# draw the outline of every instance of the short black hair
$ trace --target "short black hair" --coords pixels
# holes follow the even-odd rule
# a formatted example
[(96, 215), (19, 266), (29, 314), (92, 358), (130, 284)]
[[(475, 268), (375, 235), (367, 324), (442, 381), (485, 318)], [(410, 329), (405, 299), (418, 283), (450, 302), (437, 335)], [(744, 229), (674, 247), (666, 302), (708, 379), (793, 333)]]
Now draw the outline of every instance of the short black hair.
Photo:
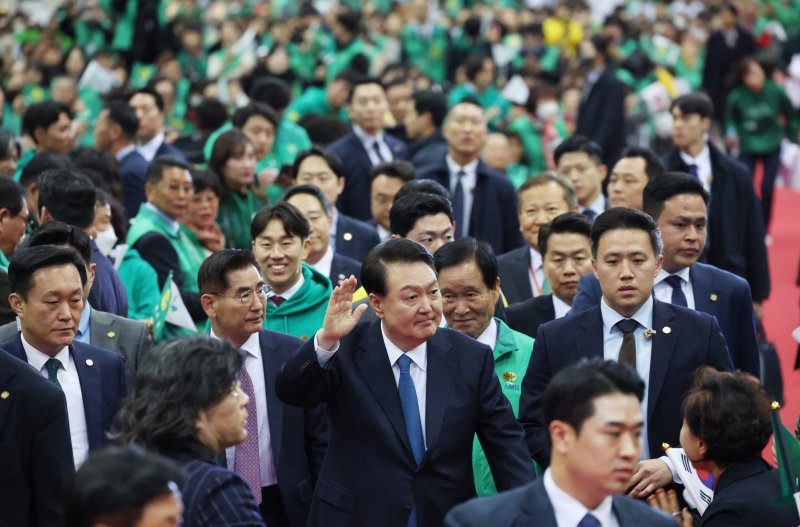
[(8, 274), (11, 292), (20, 295), (23, 299), (27, 299), (27, 295), (34, 286), (33, 277), (36, 271), (46, 268), (72, 265), (77, 269), (81, 279), (82, 287), (86, 285), (87, 279), (86, 269), (80, 257), (74, 250), (50, 245), (31, 247), (19, 249), (12, 255), (8, 269)]
[(34, 155), (22, 171), (19, 182), (27, 188), (32, 183), (37, 182), (40, 175), (46, 171), (52, 169), (73, 169), (73, 164), (69, 157), (51, 152), (43, 152)]
[(293, 196), (300, 194), (307, 194), (312, 196), (318, 200), (325, 214), (329, 216), (331, 209), (331, 205), (323, 193), (316, 185), (308, 184), (303, 184), (291, 187), (285, 192), (281, 199), (281, 201), (287, 202)]
[(402, 180), (404, 184), (415, 180), (415, 169), (413, 165), (407, 161), (400, 160), (381, 163), (372, 168), (370, 175), (370, 181), (374, 181), (377, 177), (382, 175), (392, 178), (397, 178)]
[(631, 146), (624, 149), (620, 156), (620, 159), (627, 158), (642, 158), (645, 162), (645, 170), (648, 180), (651, 181), (665, 172), (665, 167), (663, 162), (659, 156), (652, 150), (650, 148), (638, 146)]
[(390, 210), (390, 229), (392, 233), (405, 238), (420, 218), (440, 214), (446, 214), (452, 224), (454, 220), (452, 207), (449, 201), (439, 195), (416, 192), (395, 199)]
[(102, 188), (116, 196), (121, 197), (124, 191), (120, 171), (120, 166), (118, 161), (110, 151), (91, 148), (82, 148), (74, 160), (74, 166), (77, 171), (88, 177), (97, 188)]
[(617, 393), (635, 396), (641, 402), (644, 395), (645, 384), (634, 369), (629, 366), (615, 361), (594, 358), (573, 364), (561, 370), (551, 379), (542, 396), (542, 411), (545, 428), (555, 419), (569, 424), (579, 436), (584, 421), (593, 416), (595, 411), (594, 400), (603, 396)]
[(41, 218), (42, 209), (46, 207), (53, 219), (85, 229), (89, 228), (93, 223), (95, 215), (96, 193), (94, 185), (88, 177), (74, 170), (58, 169), (53, 169), (43, 172), (38, 181), (39, 192), (38, 207)]
[(128, 98), (128, 103), (135, 96), (139, 94), (143, 94), (152, 96), (159, 111), (159, 112), (163, 113), (165, 108), (165, 104), (161, 95), (152, 87), (148, 87), (141, 88), (130, 94)]
[(676, 195), (687, 194), (700, 195), (707, 207), (710, 200), (710, 195), (696, 178), (689, 174), (681, 172), (672, 171), (664, 173), (659, 177), (648, 182), (643, 191), (643, 210), (657, 221), (663, 211), (665, 202)]
[(453, 111), (456, 106), (464, 104), (475, 106), (483, 110), (483, 106), (478, 99), (471, 95), (468, 95), (461, 99), (456, 102), (452, 103), (448, 109), (447, 116)]
[(292, 164), (291, 171), (291, 175), (292, 179), (297, 179), (300, 166), (308, 157), (319, 157), (323, 159), (338, 179), (344, 178), (344, 169), (337, 155), (333, 152), (318, 145), (313, 145), (312, 147), (299, 153)]
[(450, 202), (451, 199), (449, 190), (435, 180), (429, 179), (415, 179), (404, 184), (400, 189), (395, 196), (395, 201), (409, 194), (416, 193), (424, 193), (437, 195)]
[(575, 135), (559, 144), (554, 153), (554, 158), (556, 165), (564, 154), (582, 152), (588, 155), (593, 162), (598, 165), (603, 163), (602, 149), (597, 143), (582, 135)]
[(294, 237), (298, 237), (302, 240), (306, 240), (310, 232), (310, 225), (308, 221), (300, 212), (296, 207), (286, 202), (280, 202), (274, 205), (269, 205), (264, 207), (257, 212), (253, 218), (250, 230), (252, 239), (255, 240), (267, 227), (272, 220), (277, 220), (281, 222), (287, 235)]
[(222, 196), (222, 186), (218, 176), (213, 170), (207, 169), (194, 171), (192, 177), (194, 193), (197, 194), (209, 189), (219, 198)]
[(348, 97), (348, 104), (352, 103), (353, 98), (355, 94), (356, 88), (367, 85), (374, 84), (378, 85), (385, 94), (385, 89), (384, 85), (380, 79), (372, 77), (361, 77), (351, 82)]
[(291, 90), (288, 84), (284, 80), (271, 76), (257, 78), (252, 84), (249, 95), (252, 101), (262, 103), (267, 105), (279, 112), (285, 111), (291, 101)]
[(412, 94), (412, 99), (417, 114), (421, 116), (426, 113), (430, 113), (434, 125), (437, 129), (441, 127), (447, 114), (448, 109), (446, 96), (441, 92), (426, 89), (417, 91)]
[(231, 119), (233, 126), (240, 129), (244, 127), (248, 120), (254, 116), (258, 116), (262, 117), (271, 123), (276, 132), (279, 125), (279, 118), (275, 111), (269, 106), (260, 102), (251, 102), (251, 103), (236, 110)]
[(714, 105), (712, 101), (706, 94), (699, 92), (694, 92), (680, 96), (674, 100), (670, 107), (670, 111), (677, 107), (683, 115), (697, 114), (702, 118), (713, 118), (714, 114)]
[(463, 64), (465, 77), (472, 82), (483, 67), (484, 62), (488, 59), (494, 64), (494, 62), (490, 56), (484, 53), (473, 53), (467, 57)]
[(108, 118), (110, 122), (119, 125), (124, 135), (131, 140), (135, 138), (139, 125), (139, 120), (134, 109), (126, 102), (118, 100), (107, 102), (104, 108), (108, 111)]
[(211, 254), (203, 261), (199, 269), (197, 278), (199, 290), (201, 294), (221, 293), (228, 289), (229, 285), (228, 276), (233, 272), (253, 267), (259, 269), (258, 264), (250, 251), (238, 249), (224, 249)]
[(591, 242), (592, 256), (596, 259), (600, 239), (606, 232), (619, 229), (640, 230), (648, 233), (655, 258), (662, 254), (663, 244), (658, 226), (651, 216), (641, 211), (624, 207), (614, 207), (600, 214), (595, 220), (593, 224), (590, 238)]
[(403, 238), (396, 238), (387, 240), (379, 244), (368, 253), (362, 265), (360, 275), (362, 284), (367, 293), (382, 296), (386, 295), (386, 264), (401, 263), (423, 263), (427, 265), (435, 272), (435, 263), (433, 257), (424, 246), (414, 241)]
[(359, 32), (361, 28), (361, 22), (362, 16), (360, 12), (349, 8), (340, 9), (336, 16), (336, 21), (344, 27), (349, 32), (355, 34)]
[(67, 246), (75, 250), (82, 259), (84, 264), (88, 267), (92, 262), (92, 258), (93, 250), (90, 236), (82, 229), (73, 226), (59, 221), (51, 221), (37, 227), (32, 233), (29, 239), (29, 247), (33, 247), (45, 245), (60, 246)]
[(438, 249), (434, 255), (435, 269), (438, 275), (444, 269), (471, 261), (476, 263), (481, 273), (483, 281), (488, 289), (494, 289), (498, 275), (498, 267), (497, 260), (490, 245), (484, 241), (480, 241), (472, 237), (465, 237), (444, 245)]
[(47, 129), (59, 120), (61, 114), (66, 114), (71, 120), (73, 117), (72, 111), (66, 104), (53, 101), (43, 101), (43, 102), (31, 104), (24, 112), (21, 125), (23, 133), (29, 135), (36, 143), (35, 130), (41, 128)]
[(592, 226), (592, 222), (585, 215), (573, 212), (568, 212), (555, 217), (551, 222), (540, 227), (538, 235), (538, 248), (543, 259), (547, 252), (548, 240), (552, 234), (578, 234), (584, 236), (590, 241)]
[(0, 209), (7, 209), (13, 218), (21, 212), (26, 192), (24, 187), (10, 178), (0, 177)]
[(91, 453), (77, 472), (70, 488), (65, 514), (66, 520), (65, 524), (74, 527), (91, 527), (101, 522), (113, 525), (135, 525), (140, 518), (146, 506), (152, 501), (175, 492), (183, 485), (184, 478), (180, 469), (171, 461), (154, 453), (130, 446), (105, 448)]
[(195, 107), (194, 111), (198, 123), (198, 127), (205, 130), (215, 130), (221, 127), (227, 122), (229, 117), (227, 106), (216, 98), (203, 98)]
[(162, 180), (165, 170), (171, 168), (181, 168), (192, 173), (192, 167), (186, 162), (176, 157), (164, 155), (153, 159), (148, 168), (146, 175), (146, 183), (157, 184)]

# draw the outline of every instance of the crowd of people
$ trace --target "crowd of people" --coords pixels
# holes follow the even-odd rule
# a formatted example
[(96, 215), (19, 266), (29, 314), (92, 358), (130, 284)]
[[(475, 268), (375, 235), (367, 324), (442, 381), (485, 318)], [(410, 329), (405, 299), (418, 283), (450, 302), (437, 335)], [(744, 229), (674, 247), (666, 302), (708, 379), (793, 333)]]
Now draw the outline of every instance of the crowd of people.
[[(357, 1), (67, 0), (32, 8), (23, 1), (0, 7), (0, 470), (0, 527), (322, 526), (500, 526), (526, 523), (556, 527), (798, 525), (798, 508), (774, 503), (785, 494), (773, 465), (760, 457), (771, 437), (770, 402), (783, 396), (772, 380), (774, 356), (764, 355), (763, 303), (771, 293), (767, 250), (776, 182), (798, 185), (781, 153), (800, 146), (800, 1), (457, 0)], [(686, 481), (661, 446), (682, 446), (688, 464), (709, 475), (711, 503), (701, 505), (675, 491)]]

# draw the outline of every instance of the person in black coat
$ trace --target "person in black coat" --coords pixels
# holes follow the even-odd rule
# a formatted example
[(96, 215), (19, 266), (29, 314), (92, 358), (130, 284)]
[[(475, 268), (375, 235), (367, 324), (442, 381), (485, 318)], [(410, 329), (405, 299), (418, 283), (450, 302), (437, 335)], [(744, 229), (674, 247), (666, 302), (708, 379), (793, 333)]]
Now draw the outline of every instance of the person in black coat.
[(421, 169), (440, 161), (447, 153), (447, 143), (441, 131), (442, 126), (447, 112), (447, 98), (443, 93), (427, 90), (421, 90), (413, 93), (411, 104), (404, 123), (407, 136), (411, 141), (408, 146), (409, 160), (416, 169)]

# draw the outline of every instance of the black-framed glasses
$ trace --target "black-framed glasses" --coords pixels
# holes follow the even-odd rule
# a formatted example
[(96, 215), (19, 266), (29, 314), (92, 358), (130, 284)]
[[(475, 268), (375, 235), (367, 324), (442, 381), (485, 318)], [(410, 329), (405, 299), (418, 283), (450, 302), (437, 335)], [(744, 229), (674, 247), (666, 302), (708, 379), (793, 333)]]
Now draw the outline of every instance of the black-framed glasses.
[(216, 296), (238, 300), (243, 306), (250, 306), (257, 295), (260, 300), (265, 301), (268, 294), (271, 290), (271, 288), (265, 284), (258, 286), (255, 290), (250, 290), (231, 296), (226, 295), (219, 293), (210, 293)]

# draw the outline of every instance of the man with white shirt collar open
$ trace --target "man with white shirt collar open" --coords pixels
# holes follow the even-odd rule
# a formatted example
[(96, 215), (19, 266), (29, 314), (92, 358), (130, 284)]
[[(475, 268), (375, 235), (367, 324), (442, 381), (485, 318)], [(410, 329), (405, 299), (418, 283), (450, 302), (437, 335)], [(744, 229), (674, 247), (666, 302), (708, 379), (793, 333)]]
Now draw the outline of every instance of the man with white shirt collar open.
[(444, 520), (447, 527), (467, 527), (529, 525), (540, 527), (576, 526), (581, 527), (675, 527), (675, 521), (665, 514), (651, 509), (643, 503), (620, 495), (626, 488), (641, 451), (640, 437), (644, 424), (640, 405), (644, 392), (644, 383), (631, 368), (612, 361), (605, 361), (595, 358), (566, 368), (554, 376), (543, 395), (543, 413), (552, 450), (549, 467), (543, 478), (520, 488), (491, 497), (474, 500), (453, 509)]

